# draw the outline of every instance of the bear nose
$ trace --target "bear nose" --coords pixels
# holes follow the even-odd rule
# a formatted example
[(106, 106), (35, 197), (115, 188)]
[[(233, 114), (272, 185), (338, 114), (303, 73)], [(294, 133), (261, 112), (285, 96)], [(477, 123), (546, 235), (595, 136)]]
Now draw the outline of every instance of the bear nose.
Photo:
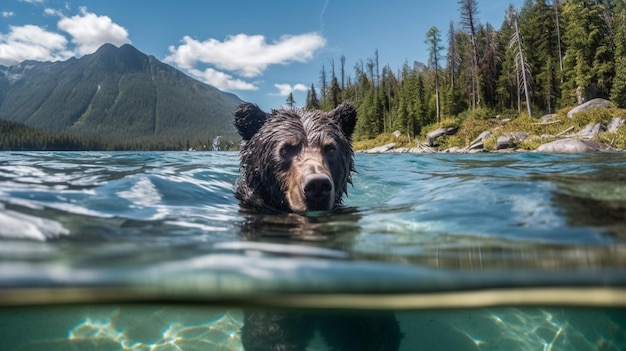
[(333, 186), (331, 181), (329, 177), (324, 174), (317, 173), (306, 176), (305, 181), (304, 188), (304, 192), (306, 200), (313, 203), (320, 204), (324, 204), (329, 207), (330, 205), (330, 198), (333, 190)]

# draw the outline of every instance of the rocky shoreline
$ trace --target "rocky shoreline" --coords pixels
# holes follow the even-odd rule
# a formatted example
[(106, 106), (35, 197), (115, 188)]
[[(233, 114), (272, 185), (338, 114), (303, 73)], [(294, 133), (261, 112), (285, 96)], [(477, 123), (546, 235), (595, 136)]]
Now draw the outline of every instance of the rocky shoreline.
[[(427, 134), (425, 143), (417, 142), (416, 147), (397, 147), (398, 143), (390, 143), (365, 150), (355, 151), (362, 153), (468, 153), (491, 152), (535, 152), (558, 153), (576, 153), (622, 151), (626, 150), (615, 148), (605, 143), (595, 140), (600, 133), (617, 133), (620, 128), (626, 128), (626, 116), (612, 118), (609, 123), (590, 123), (579, 131), (573, 134), (574, 127), (572, 126), (555, 135), (533, 135), (523, 132), (503, 132), (498, 135), (493, 149), (485, 149), (485, 142), (495, 134), (487, 129), (465, 147), (456, 147), (440, 150), (436, 147), (436, 143), (439, 138), (456, 134), (459, 128), (454, 126), (435, 129)], [(571, 119), (576, 114), (580, 112), (598, 108), (614, 108), (609, 101), (602, 99), (593, 99), (567, 112), (567, 118)], [(534, 138), (538, 140), (551, 140), (542, 143), (534, 150), (522, 149), (518, 147), (520, 143), (529, 138)], [(560, 122), (554, 113), (538, 119), (538, 124), (548, 124)], [(500, 125), (507, 123), (511, 120), (499, 120)]]

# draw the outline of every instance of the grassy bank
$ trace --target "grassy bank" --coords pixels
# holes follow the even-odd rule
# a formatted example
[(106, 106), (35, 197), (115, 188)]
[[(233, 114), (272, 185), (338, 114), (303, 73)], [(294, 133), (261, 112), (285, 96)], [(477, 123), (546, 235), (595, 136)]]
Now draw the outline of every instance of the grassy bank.
[[(497, 118), (491, 118), (483, 117), (480, 113), (460, 116), (455, 118), (445, 118), (440, 122), (423, 127), (418, 141), (403, 134), (397, 138), (392, 134), (381, 134), (374, 139), (354, 141), (354, 150), (365, 150), (390, 143), (396, 143), (396, 147), (415, 147), (417, 141), (425, 143), (427, 133), (441, 127), (458, 126), (459, 130), (456, 134), (440, 137), (437, 141), (436, 148), (441, 151), (454, 147), (466, 147), (484, 131), (489, 131), (493, 134), (484, 143), (484, 149), (489, 150), (495, 150), (497, 138), (504, 133), (511, 132), (526, 133), (530, 136), (518, 145), (519, 149), (534, 150), (542, 144), (570, 135), (577, 133), (591, 123), (608, 123), (615, 117), (626, 119), (626, 110), (613, 108), (597, 108), (577, 113), (571, 119), (566, 115), (572, 108), (565, 108), (560, 110), (548, 121), (530, 117), (526, 114), (514, 115), (510, 113), (501, 115)], [(616, 133), (600, 133), (594, 139), (618, 149), (626, 149), (626, 125), (622, 125)]]

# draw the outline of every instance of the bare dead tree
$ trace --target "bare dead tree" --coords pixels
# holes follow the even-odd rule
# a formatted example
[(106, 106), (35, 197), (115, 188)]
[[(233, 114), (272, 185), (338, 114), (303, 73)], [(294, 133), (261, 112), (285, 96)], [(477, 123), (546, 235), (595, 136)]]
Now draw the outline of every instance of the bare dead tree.
[(478, 2), (475, 0), (459, 0), (458, 3), (461, 7), (460, 9), (461, 15), (461, 24), (463, 25), (470, 36), (471, 47), (472, 75), (471, 73), (472, 85), (471, 89), (472, 93), (472, 108), (474, 109), (480, 105), (481, 98), (480, 97), (479, 80), (478, 57), (476, 27), (478, 8)]
[(341, 77), (341, 88), (342, 90), (345, 89), (345, 66), (346, 58), (343, 54), (340, 59), (341, 65), (341, 73), (340, 71)]
[(443, 46), (440, 45), (441, 42), (440, 33), (436, 26), (432, 26), (426, 34), (427, 38), (426, 42), (429, 46), (429, 64), (434, 71), (435, 88), (436, 106), (436, 116), (437, 122), (440, 122), (440, 103), (439, 80), (439, 63), (441, 54), (439, 53), (443, 50)]
[(525, 95), (528, 115), (532, 117), (531, 111), (531, 107), (529, 91), (530, 75), (530, 70), (524, 56), (524, 53), (522, 43), (522, 39), (519, 28), (519, 22), (517, 13), (513, 7), (506, 11), (507, 20), (513, 24), (514, 32), (508, 46), (516, 53), (515, 57), (517, 72), (521, 79), (522, 88), (518, 86), (519, 90), (523, 89)]
[(557, 39), (557, 43), (559, 59), (560, 77), (561, 83), (563, 83), (563, 61), (561, 44), (560, 23), (560, 11), (559, 7), (560, 5), (560, 1), (558, 0), (554, 0), (553, 7), (554, 5), (556, 22)]

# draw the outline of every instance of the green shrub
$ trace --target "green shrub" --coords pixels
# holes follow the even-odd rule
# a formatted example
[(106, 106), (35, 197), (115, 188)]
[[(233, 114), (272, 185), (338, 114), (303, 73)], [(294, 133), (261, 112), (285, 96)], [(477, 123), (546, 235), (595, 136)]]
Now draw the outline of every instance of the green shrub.
[(542, 144), (556, 140), (556, 138), (554, 137), (543, 138), (540, 136), (534, 135), (530, 135), (527, 139), (523, 140), (518, 146), (518, 148), (526, 150), (535, 150)]
[(444, 136), (438, 139), (438, 148), (439, 150), (443, 150), (448, 149), (452, 147), (464, 147), (466, 144), (462, 138), (457, 134), (454, 135)]
[(617, 131), (616, 133), (602, 133), (598, 136), (599, 141), (603, 142), (615, 148), (620, 149), (626, 149), (626, 126), (622, 125)]
[(581, 129), (591, 123), (604, 123), (606, 124), (610, 122), (613, 116), (617, 115), (618, 109), (595, 108), (588, 110), (584, 111), (574, 114), (571, 119), (573, 125), (579, 129)]
[(498, 113), (491, 109), (483, 107), (480, 107), (475, 109), (462, 112), (458, 117), (460, 120), (473, 119), (479, 119), (486, 120), (484, 119), (494, 118)]
[(494, 150), (496, 149), (497, 141), (497, 137), (496, 135), (492, 135), (486, 139), (483, 144), (483, 148), (486, 150)]
[(545, 123), (538, 119), (530, 117), (526, 114), (523, 114), (503, 127), (503, 131), (510, 132), (522, 132), (527, 133), (530, 135), (545, 135), (543, 134), (556, 135), (567, 128), (566, 121), (557, 117), (548, 123)]

